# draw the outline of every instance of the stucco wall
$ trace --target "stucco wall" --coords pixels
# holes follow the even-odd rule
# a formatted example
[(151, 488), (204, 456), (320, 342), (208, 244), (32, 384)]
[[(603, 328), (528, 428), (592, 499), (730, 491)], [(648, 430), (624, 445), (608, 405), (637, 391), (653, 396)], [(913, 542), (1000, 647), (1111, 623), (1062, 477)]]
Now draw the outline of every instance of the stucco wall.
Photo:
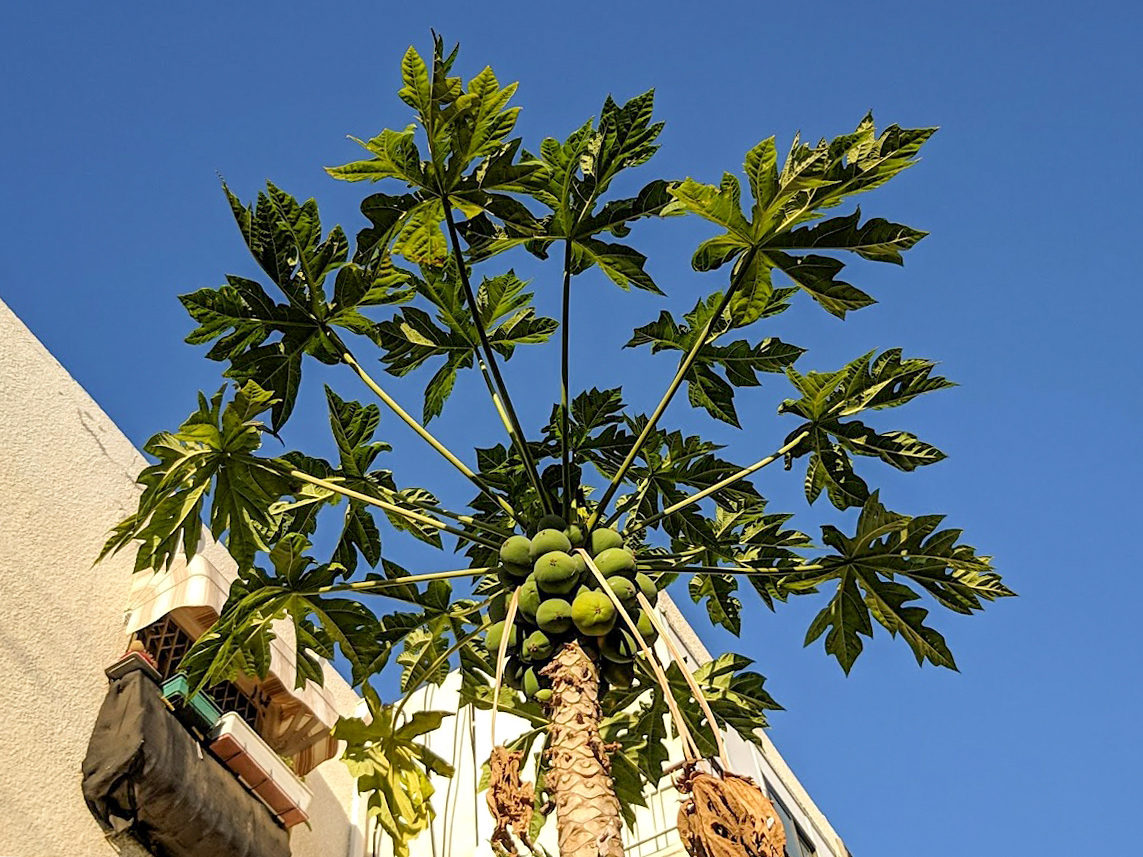
[[(116, 853), (88, 811), (80, 793), (80, 768), (92, 726), (108, 685), (102, 671), (125, 647), (124, 623), (133, 559), (130, 550), (91, 567), (111, 526), (134, 509), (137, 493), (134, 478), (145, 462), (136, 449), (13, 313), (0, 301), (0, 606), (0, 855), (7, 857), (97, 857)], [(341, 762), (329, 761), (306, 778), (315, 795), (311, 816), (314, 830), (294, 829), (292, 853), (298, 857), (346, 855), (352, 832), (354, 784)], [(352, 710), (358, 698), (332, 670), (328, 682), (345, 711)], [(207, 557), (220, 568), (230, 561), (224, 550), (212, 544)]]

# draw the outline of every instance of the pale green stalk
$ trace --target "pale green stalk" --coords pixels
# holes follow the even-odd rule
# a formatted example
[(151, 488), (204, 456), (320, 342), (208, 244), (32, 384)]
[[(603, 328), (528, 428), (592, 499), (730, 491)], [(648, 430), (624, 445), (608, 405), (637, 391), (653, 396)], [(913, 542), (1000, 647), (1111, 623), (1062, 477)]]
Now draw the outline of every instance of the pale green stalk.
[(494, 570), (490, 567), (483, 567), (428, 573), (384, 580), (371, 580), (350, 582), (322, 587), (314, 591), (318, 594), (324, 594), (334, 592), (347, 592), (370, 593), (412, 584), (463, 577), (470, 577), (482, 575)]
[(480, 491), (498, 504), (515, 521), (516, 513), (508, 501), (498, 494), (482, 479), (458, 458), (423, 426), (403, 409), (360, 365), (347, 349), (343, 349), (342, 358), (345, 363), (350, 366), (366, 385), (404, 422), (411, 428), (427, 443), (474, 484)]
[(353, 490), (324, 479), (296, 470), (291, 469), (285, 472), (291, 477), (379, 508), (387, 512), (401, 516), (409, 520), (425, 524), (493, 550), (499, 550), (500, 545), (443, 523), (435, 519)]
[(442, 200), (445, 218), (461, 284), (480, 342), (480, 346), (500, 399), (496, 404), (498, 409), (502, 408), (510, 424), (508, 428), (510, 437), (520, 453), (529, 480), (536, 491), (542, 506), (547, 513), (552, 511), (549, 499), (540, 480), (537, 466), (526, 441), (526, 437), (512, 403), (479, 312), (479, 307), (468, 276), (458, 234), (452, 214), (452, 204), (445, 193)]

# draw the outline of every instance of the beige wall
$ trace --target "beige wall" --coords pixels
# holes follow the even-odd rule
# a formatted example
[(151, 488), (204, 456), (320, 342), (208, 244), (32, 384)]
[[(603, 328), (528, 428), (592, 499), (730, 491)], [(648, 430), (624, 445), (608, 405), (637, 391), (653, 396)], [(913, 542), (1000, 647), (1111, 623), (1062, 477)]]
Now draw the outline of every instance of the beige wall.
[[(0, 855), (7, 857), (96, 857), (115, 853), (84, 804), (80, 789), (80, 769), (92, 726), (108, 685), (102, 669), (125, 648), (125, 615), (133, 557), (129, 550), (93, 568), (92, 563), (113, 524), (134, 510), (137, 494), (133, 478), (146, 463), (123, 434), (1, 301), (0, 306), (0, 724)], [(330, 760), (305, 779), (315, 794), (311, 812), (314, 829), (295, 828), (293, 854), (299, 857), (346, 855), (352, 834), (353, 782), (342, 764)], [(333, 672), (327, 681), (347, 711), (357, 702), (354, 692)], [(230, 560), (221, 548), (212, 545), (208, 558), (221, 567)]]

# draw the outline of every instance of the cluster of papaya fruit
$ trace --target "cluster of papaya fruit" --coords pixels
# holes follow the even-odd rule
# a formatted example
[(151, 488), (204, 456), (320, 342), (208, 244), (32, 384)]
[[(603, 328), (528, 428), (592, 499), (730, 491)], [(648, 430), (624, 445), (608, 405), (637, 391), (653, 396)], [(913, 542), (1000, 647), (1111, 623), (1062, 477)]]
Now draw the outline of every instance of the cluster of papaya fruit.
[(507, 606), (514, 590), (519, 592), (517, 614), (508, 635), (504, 682), (529, 698), (545, 703), (552, 695), (542, 669), (562, 644), (576, 638), (583, 647), (598, 654), (603, 684), (623, 688), (631, 686), (638, 643), (617, 613), (612, 598), (602, 591), (598, 578), (592, 574), (580, 549), (587, 551), (611, 591), (631, 616), (648, 646), (657, 636), (649, 617), (638, 606), (637, 595), (640, 591), (653, 604), (658, 591), (652, 578), (638, 571), (634, 550), (626, 546), (621, 535), (613, 529), (600, 528), (588, 533), (553, 514), (541, 519), (533, 536), (513, 535), (502, 543), (500, 577), (509, 589), (489, 604), (489, 619), (494, 622), (486, 632), (485, 645), (489, 654), (496, 659), (506, 627)]

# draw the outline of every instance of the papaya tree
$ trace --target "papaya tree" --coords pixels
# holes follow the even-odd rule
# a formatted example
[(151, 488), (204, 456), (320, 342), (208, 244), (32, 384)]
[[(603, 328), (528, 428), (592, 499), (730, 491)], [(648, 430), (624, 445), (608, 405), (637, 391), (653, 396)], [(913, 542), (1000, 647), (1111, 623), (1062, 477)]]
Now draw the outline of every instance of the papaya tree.
[[(196, 324), (186, 341), (206, 346), (229, 380), (178, 428), (149, 440), (138, 510), (115, 528), (104, 553), (137, 545), (137, 568), (161, 570), (196, 551), (207, 525), (238, 563), (238, 577), (216, 624), (196, 643), (184, 662), (196, 691), (237, 674), (266, 675), (274, 623), (290, 622), (295, 632), (299, 682), (323, 680), (320, 661), (339, 650), (369, 705), (370, 718), (342, 720), (335, 731), (380, 827), (401, 855), (433, 818), (431, 774), (449, 776), (452, 768), (422, 741), (449, 713), (405, 711), (412, 695), (459, 669), (462, 704), (519, 715), (534, 728), (493, 752), (488, 770), (498, 852), (534, 851), (537, 828), (554, 806), (561, 855), (622, 855), (623, 826), (663, 774), (672, 735), (680, 739), (687, 764), (678, 784), (706, 801), (684, 803), (679, 826), (690, 853), (762, 854), (781, 848), (749, 825), (752, 785), (727, 771), (721, 729), (753, 741), (774, 703), (748, 658), (729, 652), (691, 673), (671, 651), (653, 606), (659, 591), (678, 585), (721, 627), (737, 635), (744, 613), (817, 594), (824, 602), (807, 631), (848, 673), (877, 625), (903, 639), (919, 662), (955, 669), (953, 654), (928, 619), (933, 605), (968, 615), (1010, 592), (983, 557), (938, 515), (891, 512), (859, 458), (908, 472), (944, 459), (942, 451), (904, 430), (874, 428), (869, 417), (950, 385), (930, 361), (893, 348), (866, 353), (831, 371), (804, 370), (805, 349), (768, 334), (791, 302), (809, 299), (840, 320), (876, 301), (841, 277), (849, 257), (896, 264), (926, 233), (853, 210), (826, 215), (910, 167), (934, 128), (877, 127), (868, 115), (850, 133), (809, 145), (796, 137), (783, 158), (771, 136), (744, 154), (745, 185), (730, 171), (717, 184), (651, 177), (632, 197), (612, 192), (618, 176), (647, 164), (659, 147), (652, 92), (604, 106), (565, 139), (545, 137), (533, 152), (511, 136), (519, 109), (489, 67), (466, 82), (451, 72), (457, 54), (436, 37), (427, 62), (411, 47), (401, 62), (401, 97), (415, 121), (361, 140), (362, 158), (327, 171), (337, 181), (389, 183), (360, 202), (365, 222), (352, 241), (339, 226), (323, 232), (317, 206), (270, 184), (249, 204), (223, 185), (240, 232), (263, 274), (258, 280), (235, 275), (180, 298)], [(665, 390), (650, 414), (627, 406), (621, 384), (577, 391), (569, 358), (575, 278), (596, 267), (622, 291), (646, 290), (664, 307), (621, 345), (663, 355)], [(716, 421), (740, 428), (737, 398), (767, 375), (790, 384), (772, 445), (745, 465), (726, 459), (719, 444), (668, 425), (666, 412), (679, 398)], [(713, 226), (691, 261), (717, 284), (692, 306), (672, 304), (629, 239), (637, 220), (686, 215)], [(363, 400), (326, 388), (326, 411), (336, 455), (324, 458), (267, 444), (293, 419), (304, 369), (314, 362), (345, 369)], [(404, 424), (472, 490), (467, 508), (448, 508), (433, 490), (404, 484), (384, 464), (383, 413)], [(432, 434), (460, 377), (477, 372), (505, 441), (489, 448), (453, 451)], [(501, 368), (521, 350), (558, 345), (560, 377), (546, 424), (524, 425)], [(850, 525), (823, 525), (818, 541), (794, 527), (792, 513), (772, 509), (751, 478), (776, 463), (799, 474), (808, 504), (824, 497)], [(404, 569), (385, 555), (382, 531), (462, 556), (435, 569)], [(384, 376), (427, 375), (418, 416), (386, 390)], [(554, 274), (532, 286), (505, 265), (514, 253), (548, 261)], [(537, 288), (559, 289), (559, 318), (543, 317), (532, 299)], [(399, 698), (383, 701), (375, 680), (387, 668), (399, 672)], [(523, 758), (538, 760), (534, 785), (519, 779)], [(714, 804), (730, 818), (709, 823)]]

